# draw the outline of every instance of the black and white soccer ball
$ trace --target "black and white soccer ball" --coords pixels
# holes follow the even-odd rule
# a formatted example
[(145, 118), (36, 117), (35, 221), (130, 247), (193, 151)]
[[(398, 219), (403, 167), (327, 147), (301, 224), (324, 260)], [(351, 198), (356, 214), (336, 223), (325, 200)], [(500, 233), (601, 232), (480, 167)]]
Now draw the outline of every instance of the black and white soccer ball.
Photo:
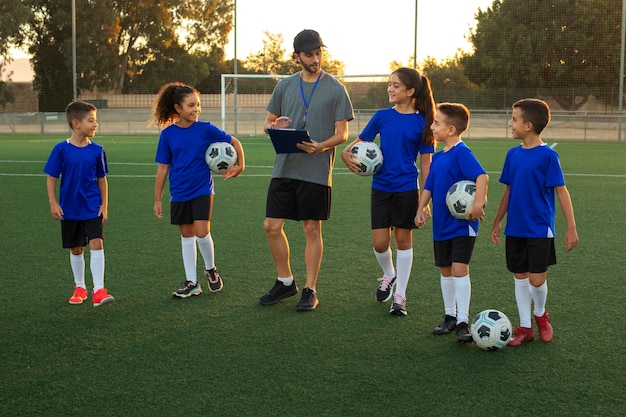
[(210, 170), (215, 174), (222, 175), (228, 171), (232, 167), (236, 165), (238, 156), (235, 148), (229, 142), (215, 142), (210, 144), (205, 153), (205, 160)]
[(356, 161), (360, 166), (360, 170), (355, 174), (363, 176), (370, 176), (376, 174), (382, 166), (383, 162), (383, 155), (381, 150), (376, 143), (367, 141), (361, 141), (352, 146), (349, 153), (356, 155)]
[(512, 336), (512, 328), (511, 323), (507, 316), (499, 310), (491, 309), (487, 309), (477, 314), (472, 321), (471, 328), (471, 334), (474, 341), (479, 348), (489, 351), (498, 350), (507, 345)]
[(467, 213), (474, 204), (476, 192), (476, 186), (475, 182), (468, 180), (462, 180), (453, 184), (448, 190), (446, 196), (446, 204), (452, 216), (458, 219), (465, 219)]

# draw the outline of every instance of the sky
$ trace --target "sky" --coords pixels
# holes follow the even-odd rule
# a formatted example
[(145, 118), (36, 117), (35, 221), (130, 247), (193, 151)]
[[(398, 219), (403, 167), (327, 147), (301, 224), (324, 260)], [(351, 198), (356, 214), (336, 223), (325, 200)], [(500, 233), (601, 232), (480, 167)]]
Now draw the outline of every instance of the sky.
[[(265, 31), (274, 34), (282, 34), (285, 41), (284, 47), (287, 53), (291, 53), (293, 39), (298, 32), (304, 29), (314, 29), (319, 32), (332, 58), (344, 62), (346, 75), (363, 75), (388, 74), (391, 61), (397, 61), (404, 65), (413, 65), (410, 59), (416, 46), (418, 63), (429, 56), (441, 59), (454, 56), (458, 49), (471, 51), (471, 44), (464, 38), (476, 24), (474, 16), (478, 9), (486, 10), (494, 0), (312, 0), (305, 3), (291, 0), (234, 0), (236, 4), (236, 29), (231, 32), (226, 49), (227, 60), (235, 57), (235, 30), (237, 39), (236, 56), (241, 61), (251, 54), (261, 52)], [(32, 80), (32, 72), (27, 62), (21, 60), (12, 67), (14, 81)], [(418, 4), (417, 19), (417, 45), (415, 45), (415, 8)], [(22, 53), (14, 58), (25, 58)], [(374, 3), (383, 4), (376, 7)]]
[[(411, 65), (415, 44), (415, 5), (418, 4), (417, 21), (417, 62), (429, 56), (441, 59), (454, 56), (458, 48), (471, 52), (471, 44), (464, 38), (476, 23), (474, 16), (478, 9), (486, 10), (494, 0), (314, 0), (306, 2), (295, 2), (291, 0), (236, 0), (236, 13), (237, 59), (244, 60), (248, 55), (260, 52), (265, 31), (284, 36), (286, 53), (292, 52), (293, 39), (298, 32), (304, 29), (313, 29), (319, 32), (332, 58), (345, 63), (346, 74), (357, 75), (388, 74), (391, 61), (398, 61), (405, 65)], [(235, 53), (233, 30), (226, 48), (227, 59), (232, 59)]]

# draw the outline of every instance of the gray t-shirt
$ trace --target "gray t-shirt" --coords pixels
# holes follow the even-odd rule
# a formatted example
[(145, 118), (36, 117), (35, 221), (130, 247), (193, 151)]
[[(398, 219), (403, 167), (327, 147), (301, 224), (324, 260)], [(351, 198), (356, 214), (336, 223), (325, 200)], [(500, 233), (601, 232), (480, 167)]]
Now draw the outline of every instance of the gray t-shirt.
[[(300, 72), (280, 81), (276, 86), (265, 110), (279, 116), (289, 116), (293, 122), (288, 128), (302, 128), (308, 130), (312, 140), (322, 142), (335, 134), (335, 122), (347, 119), (349, 121), (354, 119), (353, 107), (345, 87), (331, 75), (324, 73), (314, 90), (315, 82), (302, 82), (302, 92)], [(328, 186), (332, 186), (332, 173), (335, 157), (335, 148), (313, 155), (304, 153), (276, 154), (272, 178), (287, 178), (300, 180)], [(306, 123), (303, 127), (306, 106), (302, 95), (309, 104), (306, 114)]]

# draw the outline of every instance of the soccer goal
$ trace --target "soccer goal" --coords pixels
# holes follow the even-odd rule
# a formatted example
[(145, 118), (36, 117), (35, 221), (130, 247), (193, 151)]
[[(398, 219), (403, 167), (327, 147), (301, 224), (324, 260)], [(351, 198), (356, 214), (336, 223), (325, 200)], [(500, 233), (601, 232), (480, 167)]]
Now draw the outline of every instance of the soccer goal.
[[(263, 130), (263, 123), (267, 113), (265, 108), (277, 83), (289, 75), (253, 74), (221, 74), (220, 106), (221, 110), (221, 128), (236, 135), (261, 136), (265, 134)], [(389, 74), (376, 75), (340, 75), (334, 77), (344, 84), (351, 98), (355, 111), (355, 120), (351, 124), (357, 132), (361, 126), (363, 128), (376, 109), (388, 106), (387, 86)]]

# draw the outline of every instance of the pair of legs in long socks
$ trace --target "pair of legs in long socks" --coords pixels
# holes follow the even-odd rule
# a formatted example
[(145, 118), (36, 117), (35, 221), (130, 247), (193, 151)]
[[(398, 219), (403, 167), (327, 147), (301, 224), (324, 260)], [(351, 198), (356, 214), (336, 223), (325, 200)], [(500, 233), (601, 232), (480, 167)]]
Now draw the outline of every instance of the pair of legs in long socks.
[(210, 222), (206, 221), (196, 221), (190, 225), (180, 225), (182, 254), (186, 280), (197, 284), (197, 248), (199, 250), (204, 262), (204, 269), (209, 270), (215, 268), (214, 253), (214, 243), (210, 231)]
[(471, 285), (469, 271), (469, 265), (460, 263), (454, 263), (449, 267), (443, 267), (440, 271), (440, 282), (443, 300), (444, 304), (445, 314), (452, 317), (456, 317), (457, 323), (468, 323), (469, 319), (469, 310), (471, 295)]
[[(93, 280), (93, 288), (94, 292), (104, 287), (104, 278), (105, 262), (103, 244), (102, 239), (91, 239), (89, 243), (90, 253), (90, 269)], [(84, 247), (76, 247), (70, 249), (70, 263), (74, 278), (75, 286), (86, 289), (85, 276), (85, 270)]]
[(406, 291), (411, 272), (413, 259), (412, 238), (412, 231), (408, 229), (394, 228), (394, 234), (396, 249), (396, 265), (394, 268), (392, 252), (390, 245), (391, 241), (391, 229), (376, 229), (372, 230), (373, 249), (376, 258), (383, 272), (384, 276), (389, 278), (396, 277), (395, 286), (395, 293), (406, 299)]
[(544, 315), (548, 291), (546, 279), (546, 273), (515, 273), (515, 295), (521, 327), (532, 328), (532, 322), (531, 307), (533, 315), (540, 317)]

